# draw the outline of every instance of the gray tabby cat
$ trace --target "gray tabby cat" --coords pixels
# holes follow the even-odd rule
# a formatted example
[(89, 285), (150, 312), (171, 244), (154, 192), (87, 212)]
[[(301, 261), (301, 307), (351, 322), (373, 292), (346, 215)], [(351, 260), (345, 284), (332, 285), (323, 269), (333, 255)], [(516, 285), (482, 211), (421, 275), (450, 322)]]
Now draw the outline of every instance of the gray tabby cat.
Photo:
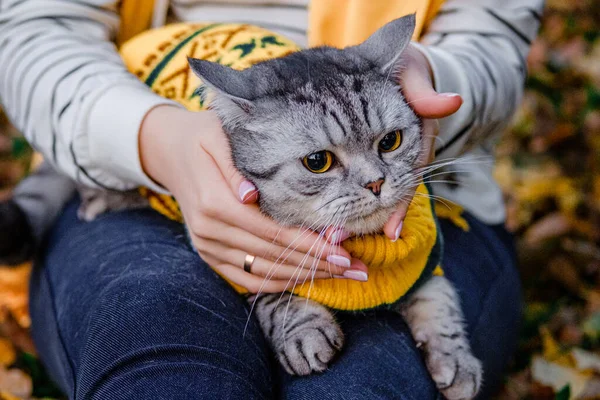
[[(380, 232), (386, 220), (411, 187), (418, 183), (417, 167), (421, 158), (421, 123), (402, 96), (396, 78), (402, 64), (402, 54), (414, 31), (414, 16), (408, 16), (388, 23), (361, 45), (340, 50), (326, 47), (304, 50), (283, 58), (266, 61), (240, 72), (208, 61), (189, 59), (190, 66), (210, 90), (211, 106), (219, 116), (230, 141), (235, 166), (259, 188), (261, 209), (282, 224), (311, 226), (319, 231), (332, 221), (359, 235)], [(472, 355), (465, 330), (459, 298), (451, 283), (444, 277), (433, 276), (397, 307), (408, 325), (416, 342), (423, 351), (427, 367), (439, 390), (449, 399), (471, 399), (478, 393), (482, 378), (482, 364)], [(343, 348), (344, 336), (331, 311), (318, 303), (286, 293), (255, 296), (250, 299), (263, 331), (284, 368), (289, 374), (304, 375), (324, 371), (331, 360)]]

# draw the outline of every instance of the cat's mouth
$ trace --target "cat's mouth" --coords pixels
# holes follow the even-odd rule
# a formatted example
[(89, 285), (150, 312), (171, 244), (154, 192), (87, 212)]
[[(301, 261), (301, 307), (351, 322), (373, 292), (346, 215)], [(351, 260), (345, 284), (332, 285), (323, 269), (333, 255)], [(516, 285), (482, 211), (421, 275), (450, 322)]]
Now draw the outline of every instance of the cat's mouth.
[(380, 208), (371, 213), (349, 218), (345, 221), (344, 226), (345, 229), (355, 234), (367, 234), (380, 233), (391, 214), (395, 211), (395, 207), (388, 207), (386, 208)]

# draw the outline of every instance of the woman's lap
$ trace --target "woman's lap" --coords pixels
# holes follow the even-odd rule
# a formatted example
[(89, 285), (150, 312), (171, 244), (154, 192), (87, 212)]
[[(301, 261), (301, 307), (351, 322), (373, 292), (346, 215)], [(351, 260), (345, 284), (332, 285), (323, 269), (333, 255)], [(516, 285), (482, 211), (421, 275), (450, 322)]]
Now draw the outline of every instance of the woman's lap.
[[(248, 320), (248, 310), (243, 299), (203, 263), (185, 243), (185, 234), (181, 227), (150, 211), (132, 211), (104, 216), (89, 224), (77, 222), (75, 214), (77, 204), (71, 203), (50, 236), (46, 252), (34, 271), (31, 289), (31, 306), (34, 337), (42, 358), (53, 376), (71, 397), (107, 399), (167, 398), (172, 399), (219, 398), (271, 398), (277, 396), (296, 399), (345, 398), (435, 398), (436, 392), (405, 324), (399, 316), (385, 311), (354, 316), (339, 315), (347, 340), (343, 353), (326, 373), (305, 378), (291, 378), (276, 367), (254, 320)], [(461, 294), (476, 355), (485, 362), (485, 382), (496, 383), (508, 355), (513, 349), (519, 310), (519, 286), (511, 254), (501, 246), (492, 230), (471, 220), (472, 231), (468, 234), (442, 221), (446, 240), (445, 273), (457, 286)]]
[(270, 362), (265, 344), (253, 320), (244, 337), (244, 329), (248, 314), (243, 300), (207, 267), (202, 264), (199, 257), (185, 245), (185, 233), (179, 226), (150, 211), (136, 211), (104, 216), (89, 224), (76, 222), (75, 204), (70, 204), (50, 237), (45, 258), (35, 270), (31, 286), (33, 330), (34, 338), (50, 372), (71, 397), (107, 399), (195, 399), (198, 393), (205, 393), (207, 398), (268, 398), (271, 386)]

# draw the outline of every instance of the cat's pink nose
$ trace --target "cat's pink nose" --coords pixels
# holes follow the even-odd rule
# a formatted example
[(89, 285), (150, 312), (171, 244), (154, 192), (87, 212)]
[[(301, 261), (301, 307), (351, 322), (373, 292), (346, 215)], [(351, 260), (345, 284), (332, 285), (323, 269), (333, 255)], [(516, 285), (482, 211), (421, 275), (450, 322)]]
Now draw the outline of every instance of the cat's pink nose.
[(381, 192), (381, 187), (384, 182), (383, 178), (369, 183), (364, 187), (366, 188), (372, 191), (372, 192), (375, 196), (379, 196)]

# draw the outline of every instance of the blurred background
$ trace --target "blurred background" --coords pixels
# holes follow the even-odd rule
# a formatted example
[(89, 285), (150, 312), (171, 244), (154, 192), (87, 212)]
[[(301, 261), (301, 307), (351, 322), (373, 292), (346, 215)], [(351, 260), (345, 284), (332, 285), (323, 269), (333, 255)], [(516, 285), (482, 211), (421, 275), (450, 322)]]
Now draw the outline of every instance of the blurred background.
[[(600, 0), (548, 0), (539, 37), (531, 49), (527, 87), (523, 102), (511, 128), (498, 147), (496, 176), (504, 191), (508, 216), (507, 225), (517, 238), (526, 305), (519, 349), (498, 399), (560, 399), (579, 398), (600, 399)], [(49, 381), (35, 357), (27, 331), (30, 322), (26, 312), (26, 278), (28, 265), (10, 271), (0, 270), (0, 399), (59, 398), (59, 394)], [(10, 194), (10, 190), (28, 171), (33, 151), (0, 113), (0, 201)]]

